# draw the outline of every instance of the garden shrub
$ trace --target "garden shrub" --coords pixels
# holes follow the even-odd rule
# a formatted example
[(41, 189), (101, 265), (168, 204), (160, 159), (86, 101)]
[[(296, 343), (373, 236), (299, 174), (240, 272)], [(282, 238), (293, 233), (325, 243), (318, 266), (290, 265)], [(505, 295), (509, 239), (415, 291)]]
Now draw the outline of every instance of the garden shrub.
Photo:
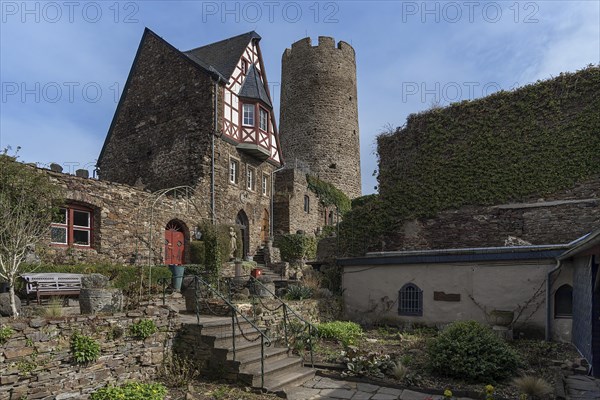
[(100, 389), (91, 394), (90, 400), (163, 400), (167, 394), (167, 390), (165, 386), (158, 383), (142, 383), (132, 382), (119, 386), (111, 386)]
[(84, 364), (92, 362), (97, 360), (100, 354), (100, 344), (92, 338), (84, 335), (76, 331), (71, 337), (71, 350), (73, 354), (73, 359), (76, 363), (80, 364)]
[(342, 374), (343, 377), (348, 376), (370, 376), (381, 379), (388, 375), (392, 375), (396, 364), (392, 360), (389, 354), (384, 354), (377, 352), (367, 351), (352, 347), (349, 347), (342, 353), (344, 362), (346, 363), (346, 369)]
[(292, 262), (290, 261), (313, 259), (316, 257), (316, 249), (317, 243), (315, 237), (303, 234), (285, 234), (277, 237), (275, 246), (280, 249), (282, 260)]
[(345, 346), (351, 345), (355, 344), (357, 339), (363, 335), (363, 331), (360, 325), (354, 322), (346, 321), (334, 321), (318, 324), (317, 329), (321, 338), (337, 340)]
[(312, 289), (306, 286), (298, 285), (290, 285), (287, 290), (285, 297), (286, 300), (301, 300), (308, 299), (312, 297), (313, 293)]
[(205, 264), (205, 256), (204, 241), (190, 241), (190, 264)]
[(138, 322), (131, 325), (129, 330), (131, 335), (135, 338), (142, 340), (146, 339), (157, 331), (157, 328), (153, 320), (147, 319), (143, 319)]
[(427, 350), (429, 358), (429, 364), (432, 370), (440, 375), (481, 382), (492, 382), (504, 379), (514, 375), (521, 362), (516, 352), (507, 344), (493, 333), (490, 328), (475, 321), (462, 321), (451, 324), (436, 338), (430, 342)]
[(4, 344), (14, 333), (14, 330), (9, 326), (2, 326), (4, 327), (0, 327), (0, 344)]

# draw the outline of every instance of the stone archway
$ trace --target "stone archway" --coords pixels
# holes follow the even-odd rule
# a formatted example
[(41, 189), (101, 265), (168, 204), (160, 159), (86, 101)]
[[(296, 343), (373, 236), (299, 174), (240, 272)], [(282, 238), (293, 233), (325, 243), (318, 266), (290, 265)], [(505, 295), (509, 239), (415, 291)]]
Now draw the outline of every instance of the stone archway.
[(241, 232), (242, 246), (242, 259), (245, 259), (249, 253), (250, 243), (249, 236), (250, 238), (249, 231), (250, 227), (248, 218), (244, 210), (240, 210), (236, 217), (236, 225), (240, 228)]

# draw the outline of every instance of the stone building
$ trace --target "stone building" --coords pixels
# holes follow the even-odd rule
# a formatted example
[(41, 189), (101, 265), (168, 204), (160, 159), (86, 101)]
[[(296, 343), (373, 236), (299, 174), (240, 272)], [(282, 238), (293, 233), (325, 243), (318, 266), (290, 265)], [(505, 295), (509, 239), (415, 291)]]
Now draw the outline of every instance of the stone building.
[[(143, 36), (97, 164), (100, 179), (144, 188), (154, 191), (184, 186), (193, 188), (194, 201), (208, 217), (218, 223), (240, 225), (243, 234), (244, 255), (251, 255), (270, 236), (271, 216), (272, 172), (281, 165), (281, 155), (267, 79), (259, 45), (260, 35), (251, 32), (184, 52), (178, 50), (147, 28)], [(182, 225), (172, 225), (174, 230), (186, 230)]]
[(361, 196), (360, 151), (357, 100), (356, 66), (354, 49), (346, 42), (341, 41), (336, 45), (334, 38), (320, 36), (317, 45), (313, 47), (310, 37), (300, 40), (284, 51), (282, 58), (280, 134), (283, 152), (286, 162), (286, 171), (277, 174), (275, 206), (276, 219), (275, 232), (293, 233), (300, 229), (310, 233), (316, 232), (323, 226), (338, 220), (335, 211), (322, 206), (315, 197), (314, 193), (308, 190), (305, 177), (307, 173), (335, 186), (352, 199)]

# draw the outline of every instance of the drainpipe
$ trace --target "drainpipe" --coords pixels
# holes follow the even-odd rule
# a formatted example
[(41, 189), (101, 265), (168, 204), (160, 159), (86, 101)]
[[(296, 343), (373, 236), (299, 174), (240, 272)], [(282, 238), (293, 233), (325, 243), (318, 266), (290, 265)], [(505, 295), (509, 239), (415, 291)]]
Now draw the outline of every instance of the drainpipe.
[(218, 75), (215, 81), (214, 79), (214, 131), (211, 137), (211, 191), (210, 189), (211, 197), (211, 220), (213, 225), (217, 224), (216, 223), (215, 200), (215, 137), (218, 133), (218, 92), (219, 88), (218, 85), (221, 79)]
[(273, 216), (274, 208), (274, 202), (275, 174), (285, 168), (285, 167), (282, 163), (282, 166), (272, 172), (271, 187), (271, 191), (270, 212), (270, 237), (274, 237), (274, 221), (273, 223), (274, 215)]
[(551, 284), (550, 280), (552, 274), (560, 269), (561, 265), (561, 260), (557, 258), (555, 267), (547, 273), (546, 282), (546, 315), (545, 338), (546, 342), (551, 340), (551, 321), (552, 317), (551, 288)]

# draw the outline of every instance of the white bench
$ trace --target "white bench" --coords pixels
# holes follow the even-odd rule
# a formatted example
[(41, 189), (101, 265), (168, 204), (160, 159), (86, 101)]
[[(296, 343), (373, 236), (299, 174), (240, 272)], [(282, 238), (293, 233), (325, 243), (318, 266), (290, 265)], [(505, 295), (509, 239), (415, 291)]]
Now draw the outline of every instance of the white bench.
[(62, 273), (32, 273), (19, 275), (25, 282), (28, 301), (31, 294), (35, 293), (38, 304), (41, 304), (41, 297), (58, 296), (79, 296), (81, 285), (81, 278), (84, 274)]

